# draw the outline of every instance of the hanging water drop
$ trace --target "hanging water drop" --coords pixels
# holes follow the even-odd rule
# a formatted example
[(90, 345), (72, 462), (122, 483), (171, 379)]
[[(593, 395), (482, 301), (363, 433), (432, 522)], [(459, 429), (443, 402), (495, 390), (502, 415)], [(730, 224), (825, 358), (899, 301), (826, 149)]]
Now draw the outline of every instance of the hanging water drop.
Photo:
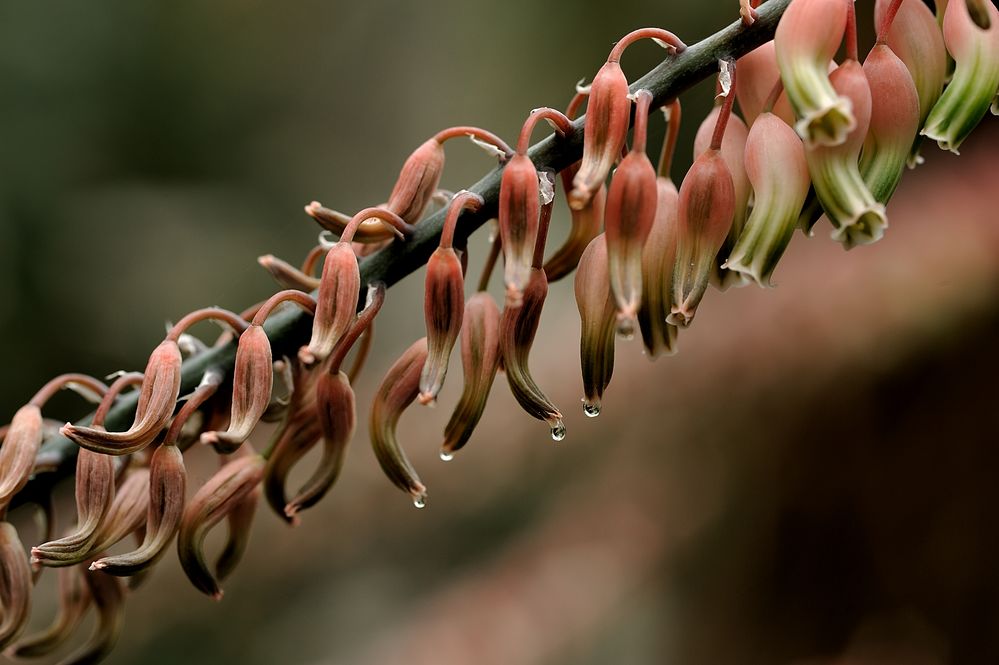
[(554, 441), (561, 441), (565, 438), (566, 434), (566, 428), (562, 420), (557, 420), (555, 424), (551, 429), (551, 436)]
[(439, 455), (440, 459), (445, 462), (451, 461), (454, 457), (454, 453), (448, 451), (442, 448)]
[(584, 401), (583, 408), (583, 412), (587, 417), (594, 418), (600, 415), (601, 411), (601, 407), (599, 403), (592, 403)]
[(414, 498), (413, 504), (417, 509), (421, 509), (425, 508), (426, 504), (426, 497), (422, 495)]

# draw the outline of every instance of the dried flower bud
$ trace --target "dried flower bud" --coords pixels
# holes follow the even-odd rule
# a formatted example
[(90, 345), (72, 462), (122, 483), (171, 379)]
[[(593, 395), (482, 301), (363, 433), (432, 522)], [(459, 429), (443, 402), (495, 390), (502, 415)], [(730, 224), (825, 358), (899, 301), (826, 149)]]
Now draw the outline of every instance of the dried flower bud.
[(427, 338), (421, 338), (412, 344), (392, 366), (382, 381), (372, 401), (369, 429), (374, 452), (384, 472), (395, 485), (412, 496), (415, 506), (421, 508), (425, 505), (427, 492), (396, 438), (396, 426), (402, 413), (416, 398), (419, 392), (419, 380), (428, 353)]
[(575, 278), (575, 297), (581, 320), (580, 354), (582, 379), (584, 388), (583, 411), (589, 418), (600, 415), (602, 396), (612, 377), (615, 353), (616, 308), (610, 293), (607, 249), (605, 236), (601, 233), (590, 243), (581, 257)]
[(754, 206), (744, 229), (726, 262), (727, 269), (744, 273), (761, 286), (771, 286), (771, 276), (788, 244), (795, 229), (810, 186), (810, 179), (803, 145), (798, 135), (787, 123), (771, 113), (762, 113), (750, 129), (746, 145), (745, 168), (754, 193)]
[(17, 642), (12, 651), (12, 655), (17, 658), (38, 658), (48, 655), (67, 642), (81, 622), (91, 602), (90, 592), (85, 582), (82, 569), (78, 567), (67, 567), (58, 569), (58, 612), (52, 624), (37, 633), (29, 635)]
[(770, 95), (780, 78), (774, 42), (770, 40), (737, 60), (739, 74), (736, 86), (736, 96), (746, 124), (751, 126), (755, 120), (763, 111)]
[[(149, 508), (150, 488), (150, 470), (146, 468), (134, 468), (129, 471), (117, 488), (112, 505), (99, 530), (94, 544), (90, 551), (92, 554), (102, 552), (117, 544), (129, 535), (144, 529)], [(96, 569), (91, 564), (91, 570)]]
[(445, 429), (441, 457), (444, 461), (451, 459), (456, 451), (462, 448), (470, 438), (484, 411), (500, 360), (500, 312), (493, 298), (487, 292), (481, 291), (470, 298), (465, 306), (461, 331), (461, 353), (464, 376), (463, 392)]
[(13, 496), (25, 486), (31, 474), (39, 448), (43, 439), (43, 420), (40, 408), (33, 404), (28, 404), (18, 410), (12, 420), (2, 446), (0, 446), (0, 515), (4, 514)]
[(100, 662), (112, 651), (120, 635), (124, 620), (125, 602), (125, 589), (118, 579), (97, 573), (86, 571), (83, 575), (97, 613), (97, 619), (93, 634), (81, 647), (62, 662), (79, 664)]
[(26, 554), (14, 526), (7, 522), (0, 522), (0, 651), (18, 639), (26, 626), (30, 615), (30, 607), (32, 584), (32, 575)]
[(565, 437), (565, 428), (560, 411), (540, 389), (531, 375), (528, 362), (530, 352), (540, 321), (543, 306), (548, 292), (547, 282), (543, 269), (532, 267), (530, 280), (524, 292), (522, 306), (518, 308), (506, 307), (503, 311), (500, 324), (500, 342), (503, 365), (512, 394), (528, 415), (548, 423), (554, 440), (559, 441)]
[(74, 565), (83, 561), (90, 552), (97, 537), (97, 531), (111, 507), (115, 493), (115, 478), (114, 461), (112, 457), (81, 448), (77, 456), (76, 477), (76, 504), (78, 517), (76, 529), (69, 536), (31, 548), (32, 563), (53, 567)]
[(320, 280), (302, 271), (282, 260), (269, 254), (258, 258), (258, 263), (268, 271), (283, 288), (296, 289), (306, 292), (310, 292), (319, 288)]
[(652, 97), (650, 92), (642, 90), (636, 93), (635, 129), (633, 146), (614, 174), (608, 193), (605, 211), (605, 234), (608, 253), (610, 285), (617, 309), (619, 331), (627, 337), (632, 336), (642, 297), (642, 251), (655, 219), (657, 198), (656, 172), (645, 151), (648, 112)]
[(257, 425), (269, 405), (273, 388), (273, 361), (270, 341), (261, 324), (253, 324), (244, 331), (239, 339), (234, 363), (231, 414), (228, 428), (225, 432), (211, 431), (203, 433), (200, 438), (202, 444), (213, 445), (224, 453), (231, 453), (247, 439)]
[(101, 428), (77, 426), (67, 423), (61, 430), (62, 434), (82, 447), (95, 452), (110, 455), (122, 455), (135, 453), (149, 445), (168, 423), (172, 415), (180, 392), (182, 356), (176, 340), (167, 338), (151, 354), (144, 372), (145, 377), (140, 391), (135, 418), (131, 427), (126, 432), (109, 432)]
[(919, 127), (919, 99), (914, 83), (904, 63), (885, 44), (876, 44), (868, 54), (863, 65), (864, 72), (868, 80), (872, 96), (871, 117), (869, 128), (864, 143), (859, 167), (862, 175), (875, 200), (886, 205), (901, 179)]
[(209, 531), (231, 512), (239, 507), (243, 499), (255, 490), (263, 475), (265, 460), (261, 455), (247, 454), (227, 463), (196, 493), (187, 506), (180, 524), (177, 542), (178, 554), (182, 567), (195, 588), (217, 600), (221, 599), (222, 591), (217, 578), (209, 569), (205, 559), (204, 542)]
[(309, 345), (299, 350), (299, 358), (308, 367), (324, 360), (349, 327), (355, 315), (360, 292), (360, 273), (357, 259), (348, 242), (339, 242), (330, 249), (325, 260), (321, 281), (316, 300), (317, 304), (311, 339)]
[[(883, 38), (892, 51), (904, 62), (913, 80), (919, 100), (919, 127), (923, 126), (930, 112), (942, 93), (948, 74), (948, 57), (941, 30), (932, 12), (922, 0), (904, 0)], [(877, 0), (875, 7), (875, 24), (882, 33), (887, 13), (892, 0)], [(920, 140), (916, 139), (912, 148), (909, 160), (910, 167), (918, 163), (918, 148)]]
[(774, 39), (777, 59), (785, 89), (799, 119), (796, 128), (807, 146), (835, 146), (844, 142), (856, 123), (849, 99), (838, 94), (829, 80), (828, 66), (838, 50), (845, 34), (850, 0), (792, 0), (779, 22)]
[(528, 155), (517, 154), (513, 157), (503, 170), (499, 198), (499, 226), (502, 250), (505, 264), (504, 273), (508, 303), (516, 307), (529, 278), (538, 232), (541, 207), (538, 172)]
[(719, 150), (709, 149), (697, 158), (684, 178), (679, 191), (678, 212), (679, 232), (678, 255), (674, 277), (674, 301), (668, 321), (674, 325), (685, 327), (689, 325), (706, 290), (716, 257), (731, 227), (735, 206), (734, 186), (730, 172)]
[(964, 2), (952, 2), (947, 5), (943, 27), (945, 45), (955, 62), (953, 77), (927, 118), (922, 134), (938, 142), (940, 148), (957, 153), (961, 144), (989, 110), (999, 87), (999, 10), (990, 4), (987, 8), (992, 20), (989, 30), (982, 30), (973, 20)]
[[(101, 558), (91, 564), (90, 569), (118, 576), (130, 576), (152, 565), (160, 558), (179, 527), (184, 508), (186, 484), (186, 473), (182, 452), (174, 445), (162, 445), (153, 453), (146, 479), (148, 490), (145, 503), (136, 499), (135, 504), (148, 506), (145, 521), (145, 534), (141, 546), (136, 550), (128, 553)], [(124, 486), (118, 495), (126, 494)]]
[(806, 148), (806, 155), (814, 189), (823, 209), (835, 228), (831, 236), (848, 248), (861, 244), (870, 244), (881, 238), (887, 225), (883, 205), (876, 201), (861, 176), (858, 165), (860, 154), (870, 121), (871, 109), (871, 92), (863, 68), (855, 60), (848, 60), (830, 76), (837, 92), (851, 100), (856, 125), (843, 143), (835, 147), (821, 146)]
[[(638, 315), (639, 325), (647, 355), (653, 359), (661, 353), (672, 354), (675, 350), (677, 328), (665, 321), (671, 310), (673, 290), (673, 272), (676, 261), (678, 238), (678, 192), (672, 180), (658, 176), (656, 214), (652, 229), (645, 244), (643, 255), (643, 288), (642, 305)], [(582, 311), (577, 280), (577, 303)]]

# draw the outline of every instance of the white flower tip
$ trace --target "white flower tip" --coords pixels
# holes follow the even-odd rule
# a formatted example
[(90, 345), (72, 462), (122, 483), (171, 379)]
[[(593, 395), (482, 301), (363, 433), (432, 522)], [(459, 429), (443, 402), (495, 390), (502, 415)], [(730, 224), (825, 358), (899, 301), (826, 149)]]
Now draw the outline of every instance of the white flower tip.
[(586, 77), (582, 78), (575, 84), (575, 89), (578, 94), (590, 95), (591, 86), (587, 85), (583, 86)]
[(506, 157), (506, 153), (496, 146), (480, 139), (471, 134), (468, 134), (469, 139), (476, 145), (490, 155), (501, 159)]

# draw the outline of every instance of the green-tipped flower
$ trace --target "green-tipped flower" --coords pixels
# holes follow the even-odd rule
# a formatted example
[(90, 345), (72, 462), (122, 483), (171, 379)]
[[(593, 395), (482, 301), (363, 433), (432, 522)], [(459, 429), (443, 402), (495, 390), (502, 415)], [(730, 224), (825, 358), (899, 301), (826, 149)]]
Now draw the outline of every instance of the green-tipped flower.
[(746, 145), (745, 168), (754, 193), (755, 204), (745, 227), (725, 264), (729, 270), (738, 271), (750, 277), (761, 286), (771, 286), (771, 277), (797, 226), (798, 218), (809, 190), (810, 182), (804, 148), (798, 135), (789, 125), (772, 113), (765, 112), (757, 118), (750, 130)]
[(860, 171), (875, 200), (886, 205), (901, 179), (919, 126), (919, 98), (910, 74), (904, 63), (885, 44), (877, 44), (869, 53), (865, 60), (863, 68), (871, 89), (872, 100), (870, 125), (864, 143), (860, 163)]
[(837, 93), (830, 81), (828, 67), (840, 46), (846, 29), (850, 0), (793, 0), (783, 15), (775, 34), (776, 56), (784, 86), (798, 119), (796, 128), (807, 146), (835, 146), (844, 142), (856, 123), (849, 99)]
[(999, 10), (990, 4), (988, 10), (992, 18), (990, 28), (986, 31), (977, 26), (969, 14), (965, 2), (950, 2), (947, 8), (943, 28), (944, 40), (948, 51), (956, 62), (952, 79), (932, 110), (921, 133), (937, 142), (941, 148), (957, 153), (961, 144), (988, 111), (994, 100), (999, 86)]
[(616, 308), (608, 287), (608, 256), (605, 236), (601, 234), (592, 240), (581, 257), (575, 279), (575, 296), (581, 322), (580, 350), (581, 370), (584, 390), (583, 409), (586, 416), (593, 417), (600, 415), (602, 394), (611, 381), (614, 366), (615, 350)]
[(806, 155), (814, 189), (823, 209), (834, 227), (832, 238), (842, 243), (848, 249), (858, 245), (874, 243), (882, 237), (887, 224), (883, 205), (876, 200), (861, 176), (858, 163), (871, 118), (871, 91), (863, 69), (858, 62), (849, 59), (830, 76), (838, 93), (851, 100), (857, 124), (842, 144), (833, 147), (825, 146), (806, 147)]

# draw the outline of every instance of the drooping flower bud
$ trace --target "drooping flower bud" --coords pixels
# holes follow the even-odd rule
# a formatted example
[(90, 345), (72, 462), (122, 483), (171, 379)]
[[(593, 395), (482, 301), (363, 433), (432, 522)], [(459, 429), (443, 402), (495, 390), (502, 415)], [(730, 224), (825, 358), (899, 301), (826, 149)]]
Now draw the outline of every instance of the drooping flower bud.
[(793, 0), (779, 21), (774, 40), (778, 64), (785, 89), (799, 119), (796, 129), (807, 146), (835, 146), (844, 142), (856, 123), (849, 99), (837, 93), (829, 79), (828, 66), (838, 50), (846, 32), (848, 12), (853, 0)]
[[(877, 0), (875, 7), (875, 25), (882, 34), (881, 38), (905, 64), (913, 80), (919, 100), (919, 127), (923, 126), (931, 110), (941, 95), (948, 73), (948, 58), (941, 30), (932, 12), (922, 0), (903, 0), (894, 19), (889, 22), (888, 11), (894, 0)], [(914, 167), (918, 162), (918, 151), (920, 140), (914, 141), (908, 164)], [(884, 28), (888, 27), (886, 35)]]
[[(268, 459), (263, 484), (263, 491), (268, 503), (277, 515), (293, 526), (298, 523), (295, 515), (288, 516), (287, 509), (290, 502), (286, 489), (288, 476), (295, 465), (322, 440), (322, 432), (317, 409), (316, 390), (312, 388), (312, 376), (318, 382), (317, 372), (306, 373), (300, 370), (296, 372), (296, 385), (310, 384), (306, 395), (297, 392), (293, 396), (288, 415), (276, 437), (276, 443), (272, 452)], [(305, 380), (304, 373), (309, 375), (310, 381)]]
[(644, 346), (649, 357), (654, 360), (660, 353), (674, 354), (678, 328), (666, 321), (671, 311), (673, 291), (673, 271), (676, 260), (678, 239), (678, 192), (672, 180), (659, 176), (657, 180), (657, 203), (655, 220), (643, 253), (643, 290), (642, 305), (639, 311), (638, 320)]
[(630, 119), (631, 106), (627, 79), (619, 63), (624, 50), (637, 39), (651, 38), (675, 53), (682, 52), (686, 47), (676, 36), (667, 31), (654, 28), (643, 28), (632, 32), (622, 38), (611, 51), (607, 61), (591, 82), (584, 135), (583, 155), (579, 169), (573, 180), (573, 190), (569, 197), (570, 207), (580, 210), (586, 206), (605, 181), (613, 165), (620, 156), (626, 140)]
[(265, 464), (264, 458), (257, 454), (246, 454), (228, 462), (195, 494), (185, 509), (179, 529), (177, 542), (178, 554), (182, 567), (195, 588), (217, 600), (221, 599), (222, 591), (217, 576), (208, 568), (204, 550), (204, 541), (209, 531), (231, 512), (239, 507), (243, 499), (254, 491), (262, 478)]
[(480, 291), (471, 297), (465, 306), (461, 331), (461, 353), (464, 376), (463, 392), (445, 429), (440, 458), (448, 460), (467, 443), (482, 416), (500, 361), (500, 312), (491, 295), (484, 291)]
[(427, 491), (396, 439), (396, 426), (402, 413), (416, 398), (419, 392), (419, 381), (428, 353), (427, 338), (421, 338), (412, 344), (392, 366), (382, 381), (372, 401), (369, 430), (374, 453), (387, 477), (398, 487), (411, 495), (415, 506), (421, 508), (425, 506)]
[(78, 567), (67, 567), (58, 569), (58, 612), (53, 622), (46, 628), (36, 633), (28, 635), (17, 642), (11, 653), (17, 658), (40, 658), (53, 652), (67, 642), (81, 622), (91, 602), (90, 592), (85, 582), (82, 569)]
[(90, 554), (103, 552), (120, 542), (128, 536), (144, 529), (148, 514), (150, 490), (150, 470), (146, 468), (134, 468), (129, 470), (117, 488), (112, 506), (100, 527)]
[(483, 204), (482, 196), (469, 192), (463, 191), (456, 194), (448, 209), (441, 236), (440, 245), (427, 262), (424, 308), (428, 346), (428, 356), (421, 375), (419, 400), (421, 404), (433, 404), (444, 382), (451, 353), (460, 331), (464, 305), (464, 279), (461, 261), (452, 245), (455, 225), (464, 210), (477, 211)]
[(226, 513), (227, 531), (226, 541), (216, 561), (215, 574), (218, 581), (223, 582), (234, 572), (242, 558), (248, 546), (251, 533), (253, 520), (261, 493), (259, 483), (236, 502), (234, 506)]
[(296, 289), (306, 292), (310, 292), (319, 288), (320, 280), (304, 272), (284, 261), (269, 254), (258, 258), (258, 263), (267, 270), (282, 287), (290, 289)]
[(642, 251), (654, 222), (657, 198), (656, 173), (645, 151), (648, 115), (653, 95), (645, 89), (636, 92), (635, 127), (632, 148), (616, 170), (608, 191), (605, 213), (605, 235), (608, 253), (610, 288), (616, 304), (619, 332), (626, 337), (632, 336), (642, 297)]
[(848, 249), (857, 245), (874, 243), (882, 237), (887, 224), (883, 205), (874, 199), (859, 170), (858, 162), (870, 121), (871, 111), (871, 91), (862, 66), (854, 60), (848, 60), (830, 76), (838, 93), (851, 100), (856, 125), (843, 143), (835, 147), (821, 146), (806, 147), (806, 156), (814, 190), (827, 216), (834, 226), (832, 238), (840, 242)]
[(94, 631), (86, 642), (63, 662), (68, 663), (99, 663), (112, 651), (120, 636), (124, 621), (125, 603), (125, 593), (123, 584), (118, 579), (97, 573), (86, 571), (82, 574), (97, 613)]
[(588, 417), (595, 417), (600, 414), (602, 396), (612, 377), (615, 354), (616, 307), (609, 290), (608, 258), (605, 234), (594, 238), (583, 253), (575, 277), (575, 297), (581, 320), (580, 352), (582, 377), (584, 389), (583, 410)]
[(528, 279), (537, 236), (541, 207), (538, 172), (528, 155), (514, 155), (502, 173), (499, 201), (499, 223), (501, 248), (504, 256), (504, 280), (507, 292), (507, 301), (510, 306), (518, 306)]
[(771, 92), (780, 78), (774, 42), (770, 40), (737, 60), (739, 75), (736, 84), (736, 94), (740, 109), (747, 125), (751, 126), (755, 120), (763, 111)]
[(947, 7), (943, 27), (945, 45), (955, 62), (953, 77), (927, 118), (922, 134), (938, 142), (940, 148), (957, 153), (961, 144), (989, 110), (999, 87), (999, 11), (991, 4), (987, 7), (992, 24), (986, 31), (975, 24), (964, 2), (950, 2)]
[(43, 420), (40, 408), (32, 403), (20, 408), (14, 415), (3, 443), (0, 447), (0, 516), (4, 513), (14, 495), (24, 487), (30, 477), (40, 445), (43, 439)]
[(0, 523), (0, 651), (19, 638), (27, 624), (30, 614), (30, 606), (32, 586), (32, 574), (25, 551), (14, 526), (6, 521)]
[(796, 132), (785, 122), (772, 113), (764, 112), (756, 120), (750, 129), (746, 144), (745, 167), (754, 195), (755, 203), (746, 225), (726, 263), (727, 269), (744, 273), (762, 287), (772, 286), (771, 277), (794, 232), (810, 186), (810, 179), (803, 144)]
[(875, 200), (882, 204), (887, 204), (901, 179), (919, 127), (919, 98), (911, 76), (905, 65), (886, 44), (876, 44), (866, 57), (863, 68), (870, 87), (872, 98), (870, 125), (864, 143), (860, 161), (860, 171)]

